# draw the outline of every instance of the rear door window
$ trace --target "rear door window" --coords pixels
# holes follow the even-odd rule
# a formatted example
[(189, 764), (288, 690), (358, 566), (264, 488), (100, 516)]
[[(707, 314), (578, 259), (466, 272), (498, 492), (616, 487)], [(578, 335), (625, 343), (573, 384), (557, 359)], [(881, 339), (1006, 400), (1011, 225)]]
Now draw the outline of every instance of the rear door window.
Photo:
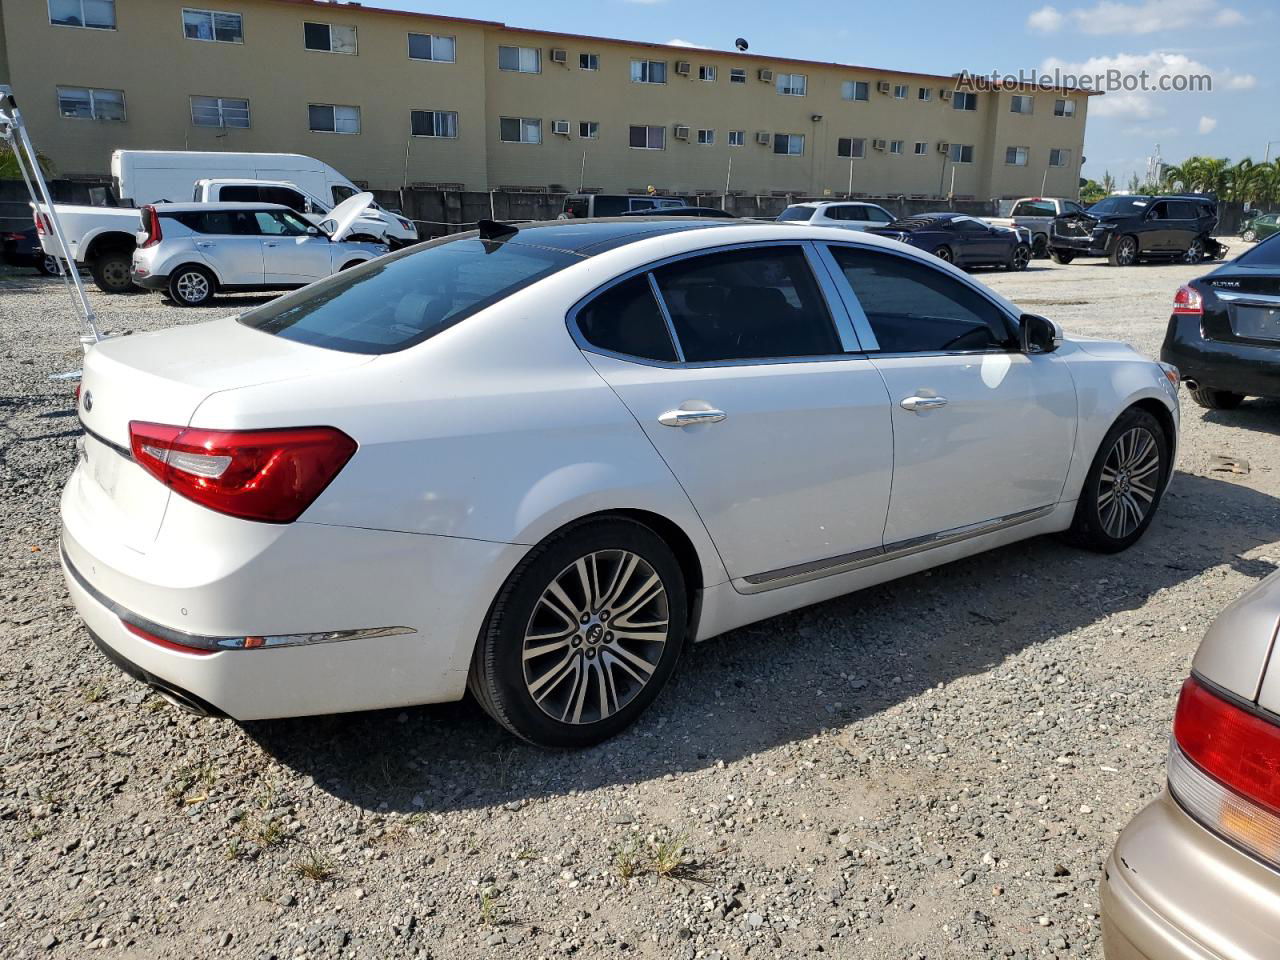
[(198, 211), (181, 213), (170, 215), (195, 232), (210, 235), (235, 236), (252, 236), (261, 235), (254, 211)]
[(789, 245), (742, 249), (691, 257), (659, 268), (653, 273), (672, 320), (686, 360), (691, 362), (819, 356), (843, 353), (831, 316), (801, 248)]
[(647, 274), (641, 274), (613, 286), (597, 297), (578, 312), (577, 323), (583, 338), (594, 346), (619, 354), (653, 360), (673, 362), (677, 358), (664, 317), (652, 291)]
[(571, 253), (508, 242), (498, 243), (469, 238), (407, 249), (401, 253), (369, 261), (243, 314), (238, 321), (249, 327), (291, 340), (326, 348), (364, 354), (382, 354), (409, 348), (545, 277), (582, 259)]
[(595, 196), (593, 217), (610, 217), (619, 216), (628, 209), (626, 198), (610, 196)]
[(264, 202), (260, 187), (252, 185), (224, 185), (218, 191), (217, 199), (223, 202), (240, 202), (253, 203)]
[(816, 211), (815, 207), (791, 206), (784, 210), (777, 218), (778, 221), (783, 222), (794, 221), (807, 222), (811, 219)]
[(1013, 345), (1013, 332), (1006, 316), (996, 305), (965, 284), (942, 271), (917, 260), (876, 251), (832, 245), (830, 249), (872, 328), (882, 353), (961, 352), (1006, 349)]

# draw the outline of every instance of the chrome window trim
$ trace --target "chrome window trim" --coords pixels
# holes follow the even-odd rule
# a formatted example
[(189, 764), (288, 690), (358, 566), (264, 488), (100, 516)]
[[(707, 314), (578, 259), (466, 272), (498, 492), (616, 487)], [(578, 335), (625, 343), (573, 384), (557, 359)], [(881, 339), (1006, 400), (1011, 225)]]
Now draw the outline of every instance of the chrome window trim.
[[(615, 286), (640, 274), (650, 274), (667, 265), (695, 257), (737, 250), (764, 247), (794, 246), (800, 248), (819, 288), (838, 339), (845, 346), (845, 337), (840, 330), (837, 305), (829, 300), (829, 288), (825, 287), (806, 248), (815, 242), (805, 238), (795, 239), (754, 241), (706, 247), (669, 256), (634, 268), (613, 278), (584, 295), (570, 307), (566, 314), (566, 327), (575, 344), (584, 352), (646, 366), (689, 369), (729, 366), (759, 366), (783, 363), (809, 363), (836, 360), (866, 359), (865, 352), (858, 348), (838, 353), (793, 357), (747, 358), (706, 361), (663, 361), (615, 352), (590, 343), (583, 334), (577, 322), (578, 313), (596, 298)], [(670, 315), (654, 276), (650, 282), (665, 320)], [(684, 357), (672, 320), (667, 328), (678, 357)]]
[[(980, 285), (966, 274), (957, 276), (930, 264), (922, 258), (906, 255), (893, 251), (834, 240), (817, 241), (826, 248), (826, 252), (831, 259), (835, 281), (843, 296), (846, 289), (848, 295), (857, 305), (857, 311), (865, 318), (865, 313), (857, 296), (831, 253), (832, 246), (881, 255), (924, 266), (966, 286), (994, 308), (1005, 319), (1010, 341), (1014, 346), (1001, 349), (989, 349), (966, 351), (929, 351), (890, 353), (879, 353), (879, 347), (867, 347), (867, 352), (876, 351), (876, 356), (898, 356), (959, 355), (985, 353), (1021, 353), (1017, 346), (1020, 326), (1019, 319), (996, 300)], [(878, 343), (867, 320), (867, 328), (872, 343)]]
[(845, 573), (971, 539), (1046, 517), (1052, 513), (1055, 505), (1047, 505), (1011, 514), (893, 543), (747, 576), (734, 581), (737, 592), (749, 594), (758, 593)]
[(659, 288), (655, 277), (652, 271), (648, 271), (646, 275), (649, 288), (662, 316), (677, 359), (677, 363), (685, 363), (685, 358), (683, 348), (675, 329), (672, 317)]
[[(861, 350), (866, 352), (879, 351), (879, 344), (865, 312), (830, 250), (831, 243), (815, 241), (813, 245), (817, 256), (825, 269), (832, 288), (842, 305)], [(847, 244), (839, 244), (857, 249), (864, 249), (857, 245)]]

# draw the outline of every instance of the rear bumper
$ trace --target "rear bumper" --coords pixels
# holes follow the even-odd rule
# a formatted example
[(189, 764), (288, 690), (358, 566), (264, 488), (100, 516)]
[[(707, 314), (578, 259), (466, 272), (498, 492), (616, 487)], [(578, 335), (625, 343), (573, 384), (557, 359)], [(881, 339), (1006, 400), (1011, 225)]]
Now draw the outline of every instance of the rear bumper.
[(1280, 342), (1274, 348), (1248, 344), (1204, 339), (1200, 319), (1195, 316), (1173, 315), (1170, 320), (1161, 351), (1161, 359), (1176, 366), (1183, 380), (1195, 380), (1200, 386), (1243, 394), (1247, 396), (1280, 397)]
[(1167, 792), (1146, 808), (1124, 829), (1105, 867), (1101, 895), (1105, 960), (1258, 960), (1280, 956), (1280, 875), (1225, 843), (1190, 818)]
[(169, 275), (140, 274), (135, 270), (131, 270), (131, 280), (137, 286), (154, 291), (163, 291), (168, 288), (169, 280)]

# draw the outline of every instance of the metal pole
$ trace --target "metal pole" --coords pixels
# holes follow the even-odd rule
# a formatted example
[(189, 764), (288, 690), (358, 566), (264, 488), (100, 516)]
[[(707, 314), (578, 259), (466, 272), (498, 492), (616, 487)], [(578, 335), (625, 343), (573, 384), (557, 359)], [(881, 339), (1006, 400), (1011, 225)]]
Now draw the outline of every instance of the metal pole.
[(730, 153), (726, 175), (724, 195), (722, 198), (722, 210), (727, 210), (727, 198), (730, 188), (732, 165), (733, 156)]
[(852, 140), (851, 138), (848, 180), (848, 186), (846, 194), (846, 199), (851, 199), (854, 168), (854, 160), (852, 152)]
[(580, 174), (579, 179), (578, 192), (581, 193), (585, 180), (585, 166), (587, 154), (585, 147), (584, 149), (580, 166)]
[(1043, 198), (1046, 188), (1047, 182), (1048, 166), (1046, 166), (1042, 180), (1042, 188), (1040, 194)]

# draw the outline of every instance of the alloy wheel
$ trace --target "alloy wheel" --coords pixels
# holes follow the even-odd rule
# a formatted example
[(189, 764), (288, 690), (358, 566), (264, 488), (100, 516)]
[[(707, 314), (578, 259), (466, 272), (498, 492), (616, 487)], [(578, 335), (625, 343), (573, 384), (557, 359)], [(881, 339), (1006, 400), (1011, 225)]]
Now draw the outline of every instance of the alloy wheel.
[(944, 262), (953, 262), (953, 257), (949, 248), (945, 247), (939, 247), (934, 253), (934, 255)]
[(1194, 264), (1198, 263), (1203, 259), (1204, 247), (1203, 242), (1197, 239), (1192, 242), (1190, 246), (1183, 256), (1183, 263)]
[(1013, 253), (1013, 269), (1020, 271), (1026, 269), (1031, 259), (1031, 251), (1024, 246), (1018, 246)]
[(1132, 265), (1136, 259), (1136, 242), (1130, 238), (1125, 237), (1120, 240), (1116, 255), (1116, 259), (1119, 265), (1126, 266)]
[(1244, 232), (1241, 237), (1242, 241), (1247, 242), (1254, 242), (1257, 238), (1256, 231), (1251, 229)]
[(1124, 539), (1137, 529), (1154, 506), (1159, 482), (1160, 452), (1156, 439), (1147, 427), (1137, 426), (1123, 433), (1115, 442), (1104, 463), (1100, 474), (1097, 501), (1099, 519), (1107, 535), (1117, 540)]
[(208, 279), (197, 271), (191, 271), (180, 275), (176, 282), (176, 290), (183, 299), (190, 303), (199, 303), (205, 300), (210, 293)]
[(522, 654), (524, 679), (528, 694), (545, 714), (562, 723), (587, 724), (605, 720), (632, 701), (649, 683), (660, 661), (669, 635), (669, 608), (666, 588), (654, 567), (636, 553), (619, 549), (595, 551), (576, 560), (557, 575), (540, 595), (525, 631)]

